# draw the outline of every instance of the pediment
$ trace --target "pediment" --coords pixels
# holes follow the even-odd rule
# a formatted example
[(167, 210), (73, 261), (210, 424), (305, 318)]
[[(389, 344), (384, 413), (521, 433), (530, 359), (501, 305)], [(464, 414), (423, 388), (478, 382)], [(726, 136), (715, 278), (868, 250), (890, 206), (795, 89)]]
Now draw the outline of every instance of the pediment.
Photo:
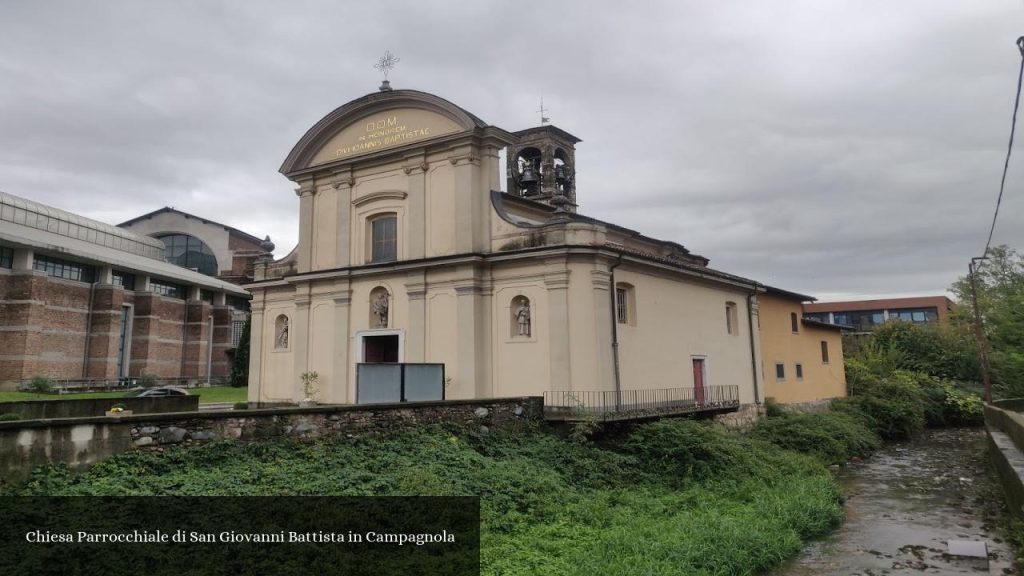
[(372, 94), (346, 104), (325, 117), (310, 129), (296, 145), (279, 170), (286, 175), (318, 166), (349, 160), (391, 149), (403, 147), (458, 133), (470, 131), (487, 126), (482, 121), (444, 99), (421, 92), (404, 90)]

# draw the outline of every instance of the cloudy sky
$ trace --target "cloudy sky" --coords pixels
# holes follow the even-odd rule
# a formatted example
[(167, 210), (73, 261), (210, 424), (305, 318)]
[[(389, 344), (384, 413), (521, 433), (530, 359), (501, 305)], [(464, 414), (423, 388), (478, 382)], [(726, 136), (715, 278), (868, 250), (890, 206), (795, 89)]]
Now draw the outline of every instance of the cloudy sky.
[[(275, 239), (280, 257), (297, 241), (297, 198), (277, 169), (301, 134), (333, 108), (376, 89), (381, 78), (371, 65), (388, 48), (401, 58), (391, 84), (435, 93), (510, 131), (535, 126), (541, 95), (554, 124), (584, 139), (577, 149), (579, 211), (683, 244), (720, 269), (823, 298), (942, 293), (983, 248), (997, 195), (1021, 56), (1013, 43), (1024, 31), (1024, 3), (1001, 0), (659, 2), (387, 2), (0, 1), (0, 190), (113, 223), (168, 205)], [(994, 242), (1024, 248), (1024, 149), (1012, 164)]]

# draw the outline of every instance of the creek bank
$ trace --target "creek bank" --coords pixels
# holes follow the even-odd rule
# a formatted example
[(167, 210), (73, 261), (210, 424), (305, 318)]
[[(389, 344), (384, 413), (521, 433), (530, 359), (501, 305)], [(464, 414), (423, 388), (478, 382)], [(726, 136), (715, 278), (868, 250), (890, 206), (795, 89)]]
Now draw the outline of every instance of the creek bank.
[[(929, 430), (913, 440), (889, 444), (872, 457), (843, 467), (836, 477), (846, 495), (846, 521), (835, 532), (805, 548), (799, 557), (775, 572), (776, 576), (847, 575), (873, 576), (911, 574), (1016, 574), (1013, 564), (1014, 554), (1005, 531), (1007, 511), (997, 484), (987, 466), (984, 429), (976, 428)], [(976, 561), (946, 555), (948, 540), (982, 540), (988, 543), (989, 564), (986, 570)]]

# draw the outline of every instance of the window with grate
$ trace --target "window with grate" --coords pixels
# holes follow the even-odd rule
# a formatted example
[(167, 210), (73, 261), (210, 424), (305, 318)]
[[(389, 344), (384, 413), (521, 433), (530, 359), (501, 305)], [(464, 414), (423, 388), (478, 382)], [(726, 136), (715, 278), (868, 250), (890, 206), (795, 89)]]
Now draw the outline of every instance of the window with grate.
[(373, 219), (371, 223), (371, 262), (385, 262), (397, 260), (397, 217), (393, 214), (387, 214)]

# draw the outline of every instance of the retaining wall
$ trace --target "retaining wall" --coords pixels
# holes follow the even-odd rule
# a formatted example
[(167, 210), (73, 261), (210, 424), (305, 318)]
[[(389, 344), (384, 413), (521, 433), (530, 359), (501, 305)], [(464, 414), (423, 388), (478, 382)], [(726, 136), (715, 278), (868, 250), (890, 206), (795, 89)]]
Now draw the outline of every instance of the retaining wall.
[(123, 404), (129, 410), (136, 414), (179, 412), (189, 412), (198, 410), (199, 395), (187, 396), (162, 396), (74, 399), (32, 400), (0, 403), (0, 414), (14, 413), (19, 415), (23, 420), (32, 419), (48, 419), (104, 416), (106, 411), (116, 404)]
[(540, 396), (513, 398), (465, 400), (415, 403), (276, 408), (217, 412), (189, 412), (108, 417), (26, 420), (0, 423), (0, 478), (9, 481), (24, 479), (34, 467), (47, 463), (64, 463), (75, 469), (81, 469), (117, 453), (132, 449), (154, 450), (173, 445), (188, 446), (215, 440), (247, 441), (283, 437), (310, 439), (373, 433), (433, 423), (450, 423), (479, 427), (483, 431), (493, 427), (512, 427), (527, 421), (543, 419), (543, 400)]
[(1024, 519), (1024, 416), (1017, 410), (1024, 410), (1024, 399), (1013, 399), (994, 402), (985, 406), (985, 420), (991, 458), (999, 476), (1007, 502), (1012, 512), (1017, 518)]

